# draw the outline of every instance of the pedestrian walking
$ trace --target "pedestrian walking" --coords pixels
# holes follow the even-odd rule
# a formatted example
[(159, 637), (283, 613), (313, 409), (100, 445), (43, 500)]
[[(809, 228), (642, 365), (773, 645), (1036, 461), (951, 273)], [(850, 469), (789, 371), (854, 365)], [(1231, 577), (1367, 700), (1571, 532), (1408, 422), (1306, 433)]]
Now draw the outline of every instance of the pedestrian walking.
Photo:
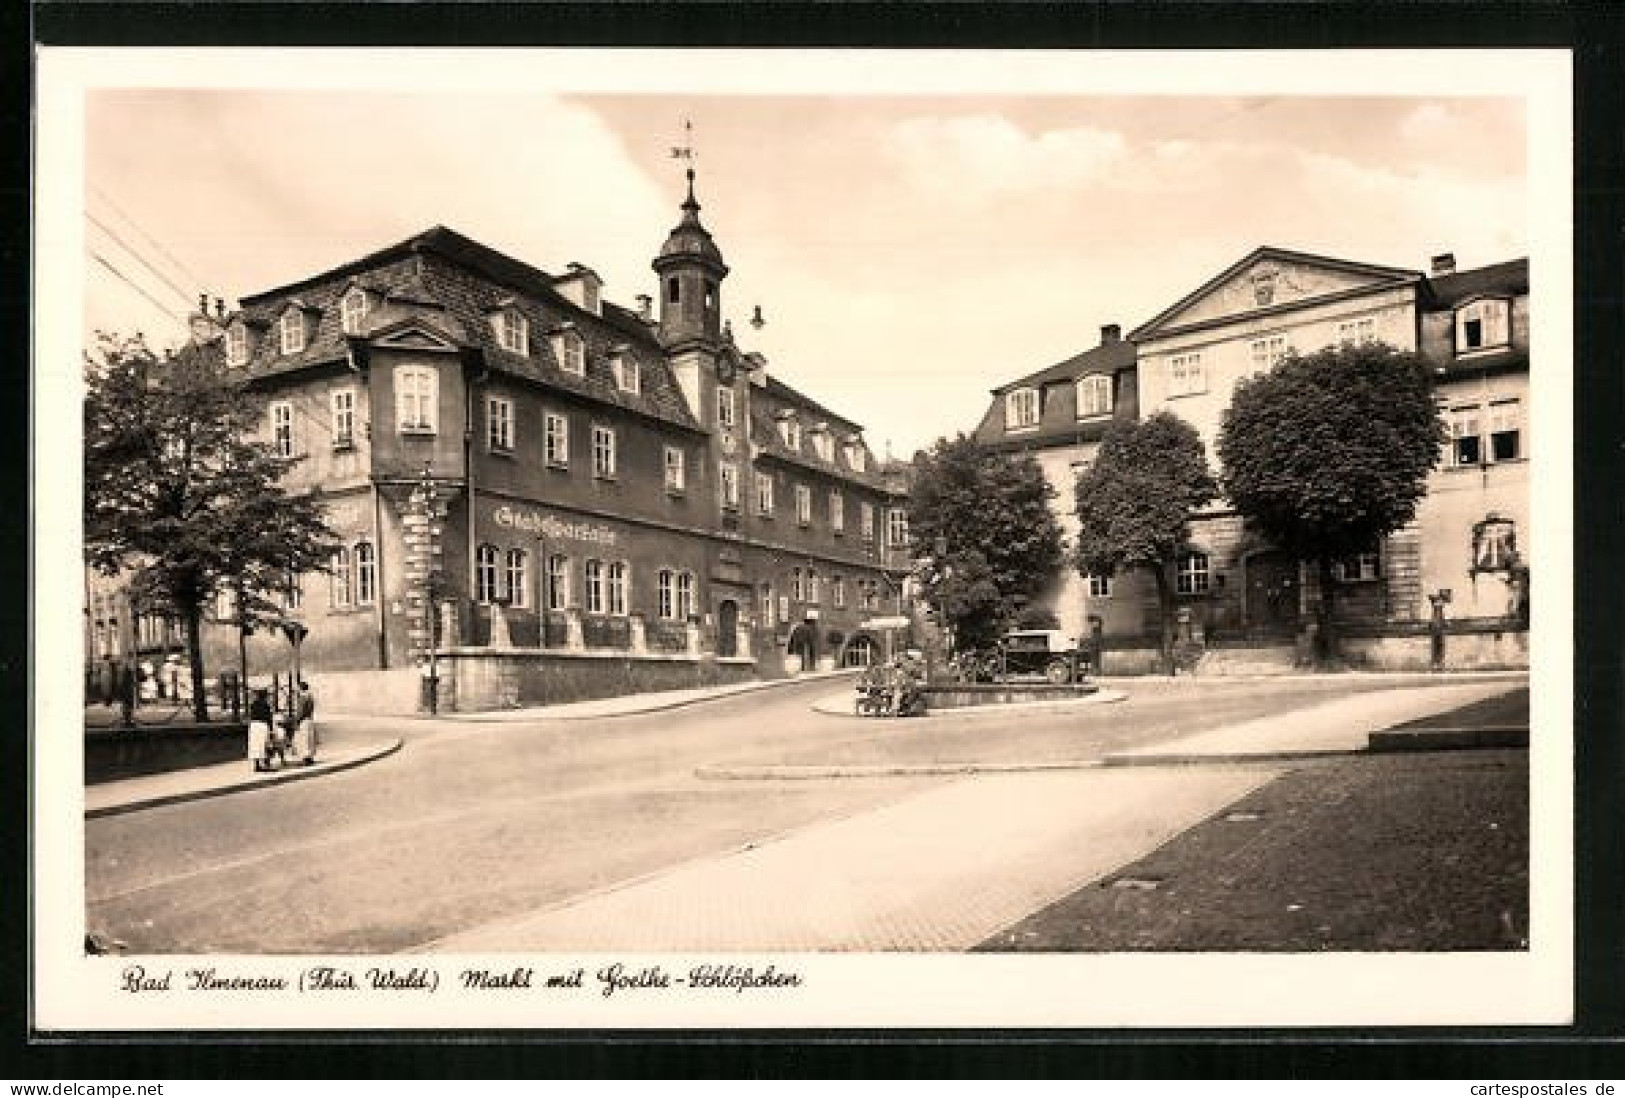
[(248, 742), (248, 756), (256, 772), (271, 770), (271, 757), (273, 753), (280, 753), (280, 739), (274, 730), (273, 713), (267, 689), (259, 688), (254, 691), (249, 707)]
[(315, 721), (316, 699), (308, 683), (301, 679), (298, 683), (295, 705), (295, 720), (293, 754), (301, 760), (303, 765), (313, 765), (318, 747), (318, 735)]

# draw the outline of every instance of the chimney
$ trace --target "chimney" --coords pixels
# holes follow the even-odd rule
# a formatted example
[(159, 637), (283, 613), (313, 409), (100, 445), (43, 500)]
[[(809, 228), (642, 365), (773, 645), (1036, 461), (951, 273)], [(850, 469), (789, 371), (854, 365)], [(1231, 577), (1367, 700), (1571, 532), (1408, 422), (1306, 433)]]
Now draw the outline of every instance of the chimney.
[(1456, 269), (1455, 256), (1450, 252), (1445, 252), (1433, 256), (1431, 260), (1431, 274), (1435, 277), (1453, 274)]
[(202, 292), (199, 296), (197, 309), (189, 318), (189, 328), (192, 343), (200, 345), (208, 343), (220, 337), (222, 330), (219, 320), (211, 315), (209, 304), (210, 295)]
[(1120, 324), (1113, 324), (1101, 325), (1100, 334), (1100, 341), (1102, 345), (1115, 343), (1121, 341), (1121, 331)]
[(639, 306), (638, 311), (639, 319), (648, 322), (653, 322), (652, 309), (652, 296), (648, 294), (640, 294), (635, 296)]

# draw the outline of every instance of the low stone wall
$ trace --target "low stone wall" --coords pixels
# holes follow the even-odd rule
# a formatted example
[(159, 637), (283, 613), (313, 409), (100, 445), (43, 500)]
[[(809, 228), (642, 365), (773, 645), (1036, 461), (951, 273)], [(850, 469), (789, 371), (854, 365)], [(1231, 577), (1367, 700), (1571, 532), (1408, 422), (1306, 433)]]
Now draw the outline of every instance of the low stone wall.
[(752, 659), (609, 653), (574, 653), (514, 650), (465, 649), (448, 652), (439, 658), (441, 681), (440, 709), (446, 712), (475, 712), (587, 700), (638, 693), (728, 685), (757, 680), (755, 663)]
[(85, 735), (84, 768), (86, 784), (94, 784), (127, 778), (247, 759), (247, 727), (239, 723), (207, 726), (147, 727), (87, 731)]
[(339, 713), (384, 716), (408, 716), (418, 713), (422, 676), (416, 667), (306, 675), (318, 702), (318, 721), (323, 713)]
[[(1527, 670), (1529, 666), (1528, 630), (1472, 624), (1458, 624), (1445, 635), (1444, 669), (1455, 671), (1494, 670)], [(1432, 669), (1432, 639), (1428, 634), (1376, 637), (1348, 637), (1339, 641), (1344, 658), (1363, 669), (1386, 671), (1426, 671)]]

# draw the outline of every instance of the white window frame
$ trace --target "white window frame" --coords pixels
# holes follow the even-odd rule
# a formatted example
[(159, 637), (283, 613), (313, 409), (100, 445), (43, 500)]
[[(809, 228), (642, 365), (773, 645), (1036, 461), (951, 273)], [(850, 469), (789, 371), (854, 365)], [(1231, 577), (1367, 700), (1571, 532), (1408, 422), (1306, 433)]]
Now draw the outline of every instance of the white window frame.
[(673, 620), (677, 618), (676, 610), (675, 573), (669, 569), (661, 569), (657, 575), (657, 616), (664, 620)]
[(831, 576), (830, 582), (831, 604), (833, 608), (844, 609), (846, 605), (846, 585), (844, 576)]
[(595, 424), (592, 428), (593, 454), (593, 474), (597, 479), (611, 480), (616, 479), (617, 473), (616, 432), (613, 427)]
[(1211, 576), (1211, 561), (1208, 554), (1198, 551), (1183, 553), (1178, 560), (1176, 580), (1176, 593), (1180, 595), (1203, 595), (1209, 592)]
[(681, 620), (686, 621), (695, 616), (696, 600), (696, 584), (695, 575), (688, 571), (683, 571), (677, 574), (676, 603), (677, 616)]
[(802, 570), (797, 567), (791, 569), (791, 598), (796, 602), (805, 602), (805, 595), (806, 591)]
[(1040, 420), (1040, 406), (1039, 393), (1036, 388), (1027, 387), (1011, 391), (1005, 395), (1005, 426), (1007, 431), (1017, 431), (1037, 428)]
[(296, 449), (293, 427), (293, 409), (292, 402), (287, 400), (272, 401), (269, 406), (272, 428), (272, 449), (279, 457), (295, 457)]
[(681, 494), (686, 491), (686, 452), (679, 447), (667, 445), (664, 449), (663, 466), (664, 487), (668, 493)]
[(504, 566), (507, 591), (511, 606), (521, 609), (527, 608), (529, 604), (528, 555), (527, 551), (521, 548), (508, 549), (504, 556)]
[(802, 484), (796, 484), (794, 493), (796, 504), (796, 516), (797, 524), (804, 527), (811, 525), (812, 518), (811, 511), (811, 490), (809, 486)]
[(909, 544), (908, 518), (906, 509), (899, 507), (888, 508), (887, 523), (887, 547), (894, 550), (906, 548)]
[(1095, 373), (1087, 375), (1079, 379), (1076, 384), (1077, 419), (1095, 418), (1113, 414), (1112, 378), (1108, 375)]
[(755, 473), (755, 485), (758, 516), (771, 517), (775, 512), (774, 489), (774, 482), (771, 474), (759, 472)]
[(554, 611), (562, 611), (568, 609), (571, 603), (571, 559), (568, 555), (555, 553), (547, 556), (547, 574), (546, 609)]
[(437, 429), (438, 397), (438, 370), (420, 365), (402, 365), (395, 368), (394, 379), (398, 427), (399, 433), (420, 434), (435, 434)]
[[(1502, 348), (1510, 345), (1510, 302), (1503, 298), (1480, 298), (1459, 306), (1455, 314), (1455, 347), (1458, 356)], [(1475, 343), (1469, 343), (1470, 324), (1479, 323), (1479, 340)]]
[(544, 415), (544, 462), (549, 466), (559, 468), (567, 468), (569, 464), (569, 420), (567, 416), (547, 411)]
[(1333, 561), (1333, 575), (1335, 580), (1341, 583), (1368, 582), (1380, 580), (1383, 575), (1381, 550), (1377, 548), (1358, 552)]
[(368, 541), (360, 541), (354, 547), (354, 554), (356, 583), (355, 592), (357, 605), (369, 606), (376, 604), (377, 594), (377, 559), (375, 547)]
[(1272, 368), (1285, 357), (1290, 349), (1286, 337), (1282, 335), (1272, 335), (1253, 340), (1250, 344), (1251, 363), (1254, 371), (1266, 371)]
[(352, 287), (343, 297), (340, 302), (341, 328), (347, 334), (359, 334), (361, 322), (367, 315), (370, 305), (366, 292), (359, 287)]
[(719, 464), (719, 480), (722, 506), (727, 510), (734, 511), (739, 510), (740, 500), (739, 468), (736, 462), (724, 461)]
[(1112, 576), (1103, 574), (1096, 574), (1090, 573), (1085, 576), (1088, 597), (1092, 599), (1108, 599), (1112, 597)]
[(1362, 346), (1376, 341), (1375, 320), (1372, 316), (1340, 321), (1337, 327), (1338, 341), (1341, 346)]
[(495, 317), (495, 325), (499, 346), (504, 350), (523, 356), (529, 356), (529, 323), (527, 318), (514, 307), (508, 307), (501, 310)]
[(641, 373), (639, 361), (626, 352), (616, 352), (611, 358), (611, 370), (618, 391), (636, 395), (641, 393)]
[(514, 448), (514, 409), (512, 400), (504, 396), (488, 396), (486, 404), (487, 434), (487, 444), (489, 452), (498, 453), (511, 453)]
[(844, 497), (839, 490), (831, 490), (829, 494), (829, 503), (830, 523), (832, 532), (837, 535), (845, 534), (845, 516)]
[(808, 569), (806, 577), (806, 586), (807, 604), (815, 606), (820, 605), (822, 592), (822, 579), (817, 569)]
[(722, 428), (734, 428), (737, 424), (737, 401), (735, 391), (728, 387), (719, 387), (716, 391), (717, 400), (716, 409), (718, 426)]
[[(1524, 417), (1520, 398), (1515, 397), (1491, 398), (1487, 410), (1487, 443), (1484, 454), (1492, 464), (1519, 460), (1523, 458)], [(1504, 456), (1498, 453), (1497, 439), (1509, 434), (1513, 437), (1513, 452)]]
[(875, 510), (873, 504), (863, 500), (860, 504), (860, 537), (866, 542), (875, 540)]
[(1170, 356), (1168, 360), (1168, 395), (1172, 397), (1206, 393), (1207, 387), (1202, 352), (1187, 352)]
[(331, 580), (331, 604), (336, 609), (349, 609), (353, 604), (351, 552), (349, 548), (341, 546), (333, 551), (331, 562), (332, 571)]
[(605, 566), (602, 560), (595, 558), (589, 558), (584, 562), (583, 579), (583, 609), (585, 613), (602, 615), (605, 611)]
[(585, 345), (583, 337), (575, 330), (567, 330), (554, 336), (554, 351), (560, 368), (565, 372), (580, 377), (585, 376)]
[(613, 616), (628, 616), (629, 567), (626, 561), (619, 560), (609, 562), (606, 579), (608, 613)]
[[(1445, 416), (1449, 438), (1448, 465), (1455, 468), (1469, 468), (1487, 464), (1489, 455), (1486, 451), (1483, 427), (1485, 409), (1480, 404), (1454, 405), (1446, 409)], [(1472, 446), (1473, 456), (1467, 460), (1463, 459), (1465, 444)]]
[(285, 310), (279, 319), (279, 341), (281, 353), (286, 356), (304, 351), (306, 343), (305, 320), (301, 309), (295, 307)]
[(352, 387), (345, 387), (331, 391), (330, 397), (331, 421), (334, 448), (347, 448), (354, 445), (355, 437), (354, 426), (355, 422), (356, 390)]
[(827, 462), (833, 462), (833, 439), (827, 429), (814, 430), (812, 435), (814, 450), (820, 460)]
[(846, 448), (848, 464), (855, 472), (864, 472), (867, 466), (866, 453), (862, 445), (858, 443), (849, 443)]
[(781, 437), (787, 448), (799, 453), (801, 449), (802, 437), (800, 423), (793, 413), (781, 419), (779, 426)]
[(227, 329), (226, 346), (227, 366), (240, 367), (246, 365), (249, 359), (249, 349), (247, 325), (240, 319), (233, 322)]
[(483, 543), (477, 547), (475, 557), (475, 600), (481, 604), (490, 604), (500, 596), (499, 565), (499, 552), (495, 544)]

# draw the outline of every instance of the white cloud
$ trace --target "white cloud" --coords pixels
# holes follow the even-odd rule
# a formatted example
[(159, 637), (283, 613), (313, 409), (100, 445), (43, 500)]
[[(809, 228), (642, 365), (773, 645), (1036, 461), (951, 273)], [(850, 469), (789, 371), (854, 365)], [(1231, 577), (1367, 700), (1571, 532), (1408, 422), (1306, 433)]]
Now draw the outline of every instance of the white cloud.
[(954, 117), (911, 118), (893, 126), (890, 135), (892, 156), (912, 183), (932, 195), (958, 195), (965, 203), (1008, 197), (1016, 193), (1071, 188), (1104, 179), (1122, 163), (1129, 147), (1125, 138), (1115, 132), (1086, 126), (1028, 134), (999, 114), (978, 114)]

